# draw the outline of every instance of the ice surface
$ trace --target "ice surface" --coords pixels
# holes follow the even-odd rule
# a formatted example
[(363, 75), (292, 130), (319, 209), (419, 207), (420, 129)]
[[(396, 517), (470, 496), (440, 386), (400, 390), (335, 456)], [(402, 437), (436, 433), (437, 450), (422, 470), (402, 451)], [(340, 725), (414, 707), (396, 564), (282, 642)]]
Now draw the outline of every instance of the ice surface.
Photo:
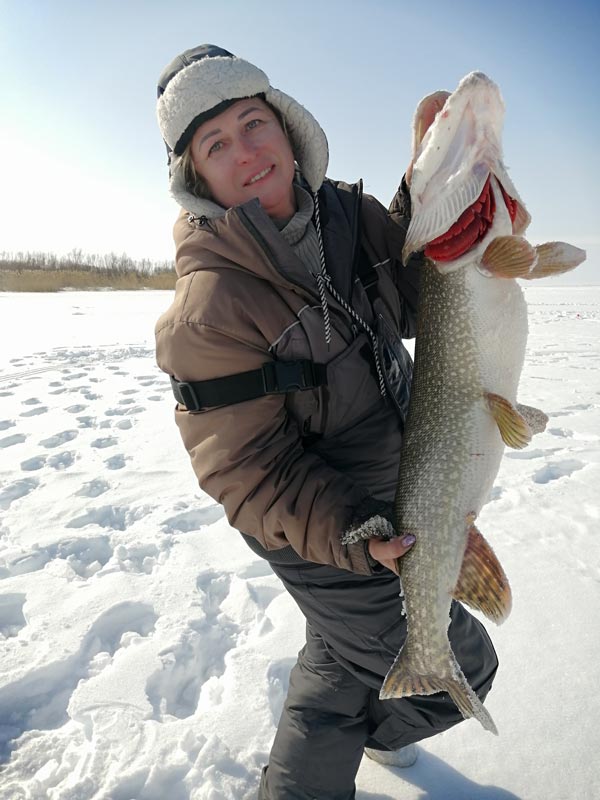
[[(254, 797), (284, 699), (290, 670), (303, 640), (303, 620), (266, 563), (258, 560), (226, 522), (221, 508), (198, 489), (172, 419), (173, 402), (166, 379), (153, 364), (153, 324), (171, 298), (168, 292), (102, 292), (47, 295), (0, 295), (0, 743), (0, 800), (249, 800)], [(531, 330), (519, 401), (544, 409), (551, 419), (547, 428), (526, 450), (505, 455), (490, 501), (477, 521), (512, 580), (514, 612), (501, 630), (487, 624), (502, 663), (487, 705), (501, 732), (491, 738), (472, 720), (425, 742), (415, 767), (399, 772), (362, 760), (356, 800), (582, 800), (600, 797), (598, 665), (600, 661), (600, 497), (600, 287), (553, 288), (525, 285)]]

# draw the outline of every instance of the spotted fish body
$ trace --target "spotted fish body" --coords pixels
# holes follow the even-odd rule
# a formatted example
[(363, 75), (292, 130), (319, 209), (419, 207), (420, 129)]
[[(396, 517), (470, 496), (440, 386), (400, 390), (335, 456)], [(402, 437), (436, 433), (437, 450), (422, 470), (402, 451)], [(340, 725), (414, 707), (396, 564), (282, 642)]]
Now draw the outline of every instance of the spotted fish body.
[(522, 448), (545, 423), (542, 412), (517, 404), (517, 390), (524, 359), (527, 334), (527, 308), (516, 277), (529, 279), (570, 269), (584, 259), (584, 252), (559, 242), (533, 249), (521, 236), (530, 218), (501, 161), (502, 100), (497, 86), (482, 73), (470, 73), (448, 99), (416, 151), (411, 189), (412, 216), (404, 251), (405, 260), (414, 250), (426, 250), (419, 305), (413, 381), (400, 462), (395, 508), (397, 530), (416, 535), (416, 543), (399, 562), (408, 627), (407, 640), (383, 683), (382, 699), (448, 691), (464, 717), (475, 716), (486, 729), (497, 732), (492, 719), (468, 683), (452, 652), (447, 633), (452, 598), (462, 600), (499, 623), (510, 613), (511, 595), (506, 577), (492, 550), (473, 524), (495, 481), (505, 444)]

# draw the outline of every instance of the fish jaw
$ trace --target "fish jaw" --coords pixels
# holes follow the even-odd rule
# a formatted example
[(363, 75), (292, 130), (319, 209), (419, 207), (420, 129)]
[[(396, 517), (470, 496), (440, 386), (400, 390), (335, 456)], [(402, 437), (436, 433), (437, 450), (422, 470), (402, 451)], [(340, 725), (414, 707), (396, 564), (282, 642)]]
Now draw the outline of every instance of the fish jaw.
[[(491, 175), (503, 187), (495, 192), (496, 210), (511, 201), (512, 211), (510, 227), (505, 233), (522, 233), (529, 223), (530, 217), (509, 176), (502, 160), (501, 136), (504, 112), (504, 105), (497, 85), (483, 73), (473, 72), (463, 78), (455, 92), (450, 95), (420, 143), (415, 145), (411, 190), (412, 215), (403, 250), (403, 262), (407, 262), (412, 253), (423, 249), (430, 243), (447, 233), (463, 214), (478, 201)], [(443, 265), (444, 272), (458, 267), (455, 258)], [(490, 242), (491, 236), (486, 233), (481, 241)]]

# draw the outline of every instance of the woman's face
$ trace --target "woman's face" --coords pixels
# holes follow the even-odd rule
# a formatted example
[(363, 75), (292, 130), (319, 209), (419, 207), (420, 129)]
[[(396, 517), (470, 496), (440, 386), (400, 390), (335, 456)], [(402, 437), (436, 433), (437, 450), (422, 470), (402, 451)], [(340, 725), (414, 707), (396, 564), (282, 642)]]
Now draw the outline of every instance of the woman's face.
[(284, 219), (292, 216), (296, 209), (295, 198), (292, 185), (295, 169), (294, 159), (290, 144), (275, 114), (260, 97), (239, 100), (220, 114), (204, 123), (197, 129), (190, 144), (192, 161), (197, 172), (206, 182), (215, 201), (227, 209), (258, 197), (263, 208), (270, 217)]

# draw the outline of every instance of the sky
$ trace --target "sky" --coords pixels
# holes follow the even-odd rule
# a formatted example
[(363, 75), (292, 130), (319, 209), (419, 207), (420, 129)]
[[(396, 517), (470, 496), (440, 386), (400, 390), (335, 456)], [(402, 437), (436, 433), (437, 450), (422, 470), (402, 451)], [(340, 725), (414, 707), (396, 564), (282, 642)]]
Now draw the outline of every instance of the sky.
[(415, 2), (375, 0), (368, 2), (249, 0), (181, 2), (173, 6), (153, 1), (0, 0), (0, 145), (4, 154), (0, 164), (0, 251), (51, 251), (62, 255), (77, 247), (88, 253), (124, 252), (134, 258), (158, 261), (173, 258), (171, 230), (178, 208), (168, 194), (166, 156), (155, 118), (156, 80), (165, 64), (181, 51), (205, 42), (215, 43), (262, 67), (273, 85), (296, 98), (315, 115), (327, 134), (330, 146), (329, 177), (350, 181), (363, 177), (366, 190), (388, 205), (410, 159), (410, 125), (415, 106), (424, 95), (438, 88), (452, 90), (467, 72), (481, 69), (499, 84), (506, 103), (504, 150), (511, 176), (533, 218), (528, 235), (533, 244), (558, 238), (587, 249), (588, 261), (571, 274), (553, 282), (600, 283), (600, 203), (598, 199), (600, 110), (597, 76), (600, 72), (600, 6), (591, 0), (484, 3), (438, 0)]

